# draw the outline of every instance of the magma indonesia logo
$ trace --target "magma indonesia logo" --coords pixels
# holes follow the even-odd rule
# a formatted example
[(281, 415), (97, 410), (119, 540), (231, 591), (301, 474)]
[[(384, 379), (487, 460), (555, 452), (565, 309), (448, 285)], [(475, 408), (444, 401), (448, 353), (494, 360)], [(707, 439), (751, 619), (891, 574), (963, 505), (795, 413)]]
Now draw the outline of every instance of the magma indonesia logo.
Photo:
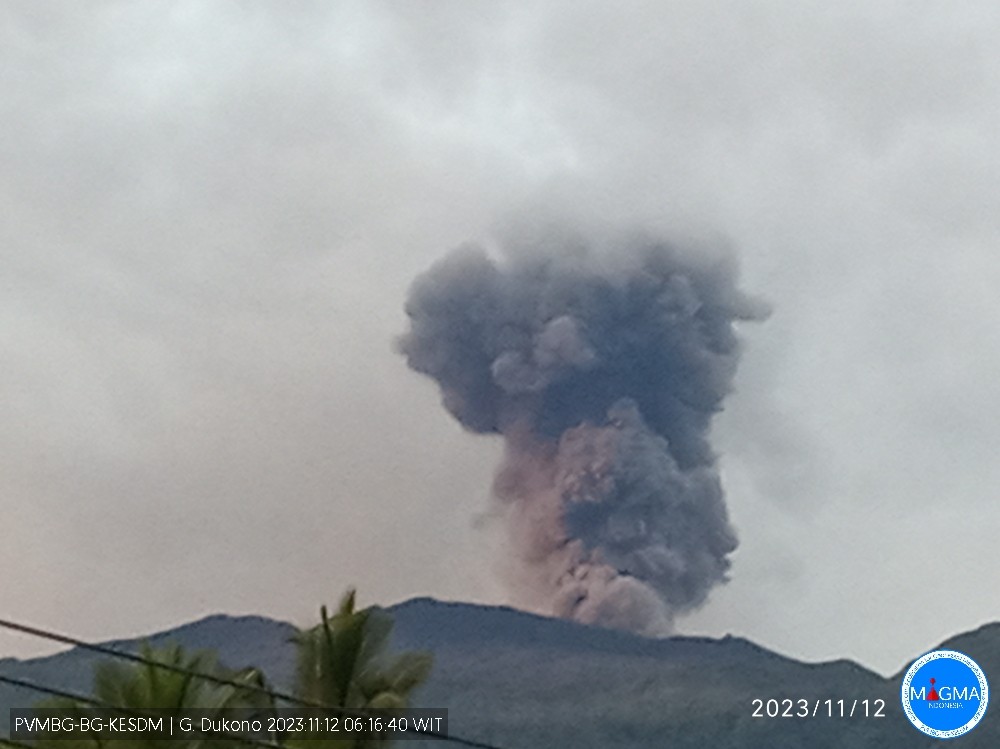
[(968, 656), (957, 651), (939, 650), (926, 654), (912, 664), (903, 678), (901, 694), (903, 708), (910, 722), (923, 733), (938, 738), (954, 738), (969, 732), (979, 723), (986, 711), (989, 697), (987, 680), (981, 668)]

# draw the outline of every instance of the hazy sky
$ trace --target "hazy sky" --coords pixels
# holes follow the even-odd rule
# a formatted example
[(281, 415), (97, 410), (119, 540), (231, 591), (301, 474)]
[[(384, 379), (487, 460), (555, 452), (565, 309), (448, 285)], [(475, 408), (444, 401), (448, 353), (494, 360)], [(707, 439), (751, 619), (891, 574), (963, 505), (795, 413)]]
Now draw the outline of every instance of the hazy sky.
[[(418, 594), (491, 603), (507, 600), (495, 572), (500, 528), (488, 519), (489, 484), (499, 444), (461, 431), (440, 406), (435, 386), (411, 373), (393, 350), (408, 282), (434, 259), (467, 239), (488, 237), (524, 215), (638, 225), (735, 249), (745, 288), (772, 303), (771, 320), (742, 327), (747, 349), (734, 393), (715, 429), (732, 518), (741, 538), (729, 584), (680, 626), (685, 633), (740, 634), (786, 654), (812, 659), (848, 656), (888, 672), (951, 634), (1000, 618), (997, 487), (1000, 483), (1000, 68), (992, 51), (1000, 32), (1000, 5), (994, 2), (626, 2), (221, 2), (5, 2), (0, 3), (0, 583), (1, 615), (97, 639), (149, 633), (216, 611), (263, 613), (305, 624), (352, 583), (366, 602), (392, 603)], [(0, 634), (0, 655), (42, 652), (34, 641)]]

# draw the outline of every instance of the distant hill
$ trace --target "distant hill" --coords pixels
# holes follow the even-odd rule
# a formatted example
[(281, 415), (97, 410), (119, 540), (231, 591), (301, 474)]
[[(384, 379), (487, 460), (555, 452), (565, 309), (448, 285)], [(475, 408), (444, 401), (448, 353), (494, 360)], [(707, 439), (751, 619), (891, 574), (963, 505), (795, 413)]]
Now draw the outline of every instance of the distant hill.
[[(812, 665), (783, 657), (743, 639), (681, 637), (658, 640), (533, 615), (507, 608), (415, 599), (390, 608), (396, 623), (394, 642), (398, 649), (427, 649), (436, 653), (433, 676), (417, 697), (421, 706), (449, 708), (451, 732), (514, 749), (653, 749), (918, 749), (940, 745), (911, 728), (903, 715), (898, 696), (901, 673), (887, 679), (847, 660)], [(258, 665), (280, 687), (289, 688), (294, 667), (293, 625), (260, 617), (233, 617), (217, 615), (148, 637), (153, 644), (174, 641), (191, 648), (215, 650), (228, 666)], [(95, 656), (83, 651), (75, 650), (33, 660), (0, 659), (0, 673), (86, 693)], [(752, 718), (752, 699), (847, 700), (848, 711), (854, 699), (884, 700), (884, 718)], [(1000, 623), (949, 639), (943, 646), (970, 654), (990, 674), (1000, 674)], [(964, 749), (993, 749), (1000, 745), (1000, 708), (992, 707), (979, 727), (959, 741)], [(38, 696), (0, 685), (0, 723), (6, 731), (8, 707), (32, 705)], [(109, 644), (132, 650), (136, 640)], [(415, 749), (424, 741), (404, 744)]]

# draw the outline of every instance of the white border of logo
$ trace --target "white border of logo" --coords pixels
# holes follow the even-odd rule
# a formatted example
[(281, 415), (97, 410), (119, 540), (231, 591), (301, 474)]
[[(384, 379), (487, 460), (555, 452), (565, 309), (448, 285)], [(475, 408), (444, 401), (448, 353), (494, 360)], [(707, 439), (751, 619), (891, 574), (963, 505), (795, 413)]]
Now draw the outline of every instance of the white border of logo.
[[(961, 652), (948, 650), (938, 650), (926, 654), (912, 664), (904, 676), (901, 691), (901, 699), (903, 708), (909, 721), (919, 730), (929, 736), (940, 738), (954, 738), (969, 732), (978, 724), (987, 710), (989, 694), (989, 687), (984, 673), (977, 663)], [(912, 679), (916, 672), (928, 662), (944, 658), (959, 661), (973, 672), (977, 679), (980, 689), (980, 705), (973, 717), (965, 725), (947, 731), (936, 729), (926, 725), (915, 714), (909, 700), (909, 691)]]

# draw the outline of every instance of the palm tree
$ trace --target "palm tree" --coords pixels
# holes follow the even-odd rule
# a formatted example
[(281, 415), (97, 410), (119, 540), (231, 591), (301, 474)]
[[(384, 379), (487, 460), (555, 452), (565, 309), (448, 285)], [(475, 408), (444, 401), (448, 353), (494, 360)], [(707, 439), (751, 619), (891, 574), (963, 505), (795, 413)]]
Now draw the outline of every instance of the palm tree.
[[(296, 696), (301, 700), (330, 707), (350, 709), (403, 708), (408, 706), (412, 692), (429, 677), (433, 656), (424, 652), (407, 652), (390, 657), (386, 651), (393, 625), (387, 612), (375, 607), (357, 610), (355, 589), (350, 589), (344, 596), (336, 613), (331, 617), (325, 606), (321, 608), (321, 620), (319, 624), (298, 634), (295, 638), (298, 650)], [(339, 740), (319, 743), (338, 747), (362, 747), (387, 746), (387, 741), (374, 739), (348, 741)], [(307, 746), (319, 748), (316, 741), (309, 741)]]
[[(48, 700), (38, 707), (57, 708), (69, 711), (86, 710), (97, 704), (132, 711), (163, 708), (196, 708), (213, 712), (229, 708), (251, 708), (265, 713), (273, 709), (273, 702), (266, 690), (266, 683), (261, 672), (251, 668), (235, 671), (220, 667), (214, 654), (205, 650), (189, 654), (177, 644), (158, 649), (144, 643), (140, 649), (141, 663), (112, 660), (99, 662), (95, 668), (92, 692), (94, 703), (68, 699)], [(152, 740), (119, 740), (109, 744), (98, 738), (83, 738), (68, 741), (61, 739), (39, 740), (36, 745), (42, 749), (93, 749), (104, 746), (114, 749), (145, 749), (165, 746), (167, 742)], [(227, 749), (245, 746), (236, 742), (205, 738), (184, 742), (170, 741), (170, 749)], [(207, 674), (234, 684), (222, 684), (202, 678), (196, 674)]]
[[(267, 687), (262, 673), (253, 667), (234, 671), (219, 666), (215, 655), (207, 650), (187, 654), (180, 645), (174, 644), (158, 650), (144, 643), (139, 650), (144, 663), (103, 662), (98, 664), (95, 670), (93, 694), (101, 702), (128, 708), (198, 708), (215, 710), (226, 708), (266, 708), (270, 706), (270, 697), (261, 691)], [(224, 684), (198, 677), (197, 674), (206, 674), (235, 684)], [(164, 664), (169, 668), (163, 668), (156, 664)]]

